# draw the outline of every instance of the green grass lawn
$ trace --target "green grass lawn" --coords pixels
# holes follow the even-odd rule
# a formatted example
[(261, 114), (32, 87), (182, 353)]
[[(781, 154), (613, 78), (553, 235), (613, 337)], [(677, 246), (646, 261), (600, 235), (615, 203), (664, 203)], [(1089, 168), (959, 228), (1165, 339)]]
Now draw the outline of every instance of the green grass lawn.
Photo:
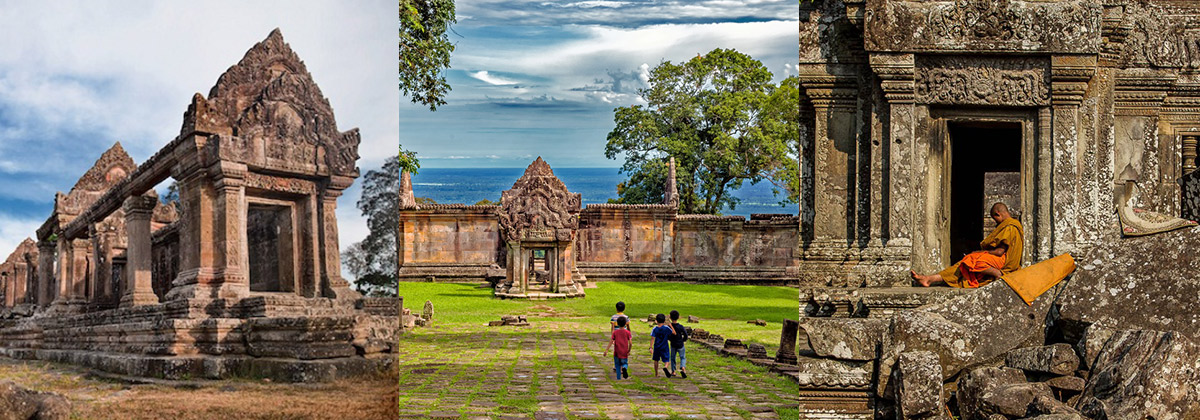
[[(568, 321), (584, 324), (585, 332), (607, 331), (611, 315), (615, 313), (615, 302), (625, 301), (626, 313), (635, 323), (634, 332), (649, 331), (649, 324), (643, 323), (647, 315), (679, 310), (683, 321), (689, 314), (701, 318), (700, 323), (686, 325), (747, 342), (756, 342), (767, 346), (771, 355), (778, 346), (783, 319), (798, 319), (798, 290), (791, 287), (715, 285), (655, 282), (599, 282), (597, 287), (586, 289), (587, 297), (580, 299), (537, 301), (494, 299), (491, 289), (470, 284), (426, 283), (407, 283), (400, 283), (399, 293), (404, 299), (404, 306), (419, 314), (426, 300), (431, 301), (435, 309), (434, 321), (440, 325), (453, 324), (483, 325), (504, 315), (527, 315), (530, 323)], [(757, 318), (769, 323), (764, 327), (746, 323)]]

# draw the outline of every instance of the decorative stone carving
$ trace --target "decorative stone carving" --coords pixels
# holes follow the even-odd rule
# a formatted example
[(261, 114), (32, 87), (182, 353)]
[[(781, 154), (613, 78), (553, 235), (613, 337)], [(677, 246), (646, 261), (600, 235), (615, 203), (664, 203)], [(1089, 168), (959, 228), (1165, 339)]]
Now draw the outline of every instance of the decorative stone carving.
[(514, 183), (512, 189), (503, 192), (501, 199), (502, 204), (497, 214), (501, 233), (505, 241), (514, 241), (522, 238), (523, 233), (529, 230), (556, 229), (566, 229), (573, 230), (579, 228), (577, 215), (580, 209), (581, 195), (577, 193), (570, 193), (565, 185), (553, 173), (548, 164), (538, 157), (526, 170), (523, 176)]
[(1094, 53), (1099, 51), (1102, 9), (1098, 2), (1087, 0), (1075, 0), (1052, 2), (1009, 0), (944, 0), (932, 1), (886, 0), (868, 2), (865, 29), (865, 43), (867, 51), (1028, 51)]
[(952, 56), (944, 57), (919, 56), (916, 61), (915, 87), (917, 103), (961, 105), (1043, 106), (1050, 103), (1049, 63), (1046, 59), (1029, 57), (1013, 58), (994, 57), (990, 58)]

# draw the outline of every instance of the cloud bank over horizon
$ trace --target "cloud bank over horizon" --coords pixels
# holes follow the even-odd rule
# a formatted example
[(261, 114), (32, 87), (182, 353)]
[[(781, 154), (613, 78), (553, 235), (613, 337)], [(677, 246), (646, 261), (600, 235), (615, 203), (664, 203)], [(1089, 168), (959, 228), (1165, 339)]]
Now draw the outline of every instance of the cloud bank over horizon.
[(650, 70), (664, 61), (682, 62), (717, 48), (732, 48), (758, 59), (780, 80), (795, 72), (798, 49), (798, 17), (795, 2), (770, 0), (656, 1), (567, 1), (484, 0), (460, 3), (451, 39), (457, 46), (446, 74), (452, 89), (446, 104), (433, 113), (402, 98), (400, 143), (408, 150), (416, 151), (424, 167), (523, 167), (528, 164), (527, 156), (540, 155), (557, 167), (618, 167), (622, 162), (604, 158), (605, 135), (613, 128), (613, 108), (646, 103), (636, 92), (647, 85)]

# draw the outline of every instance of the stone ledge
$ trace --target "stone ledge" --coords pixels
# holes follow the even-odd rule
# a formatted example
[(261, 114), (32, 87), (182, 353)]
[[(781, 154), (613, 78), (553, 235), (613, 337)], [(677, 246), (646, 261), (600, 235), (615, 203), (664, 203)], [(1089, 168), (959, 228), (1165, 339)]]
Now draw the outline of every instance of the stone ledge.
[(328, 382), (333, 380), (367, 374), (385, 369), (396, 361), (391, 357), (380, 357), (374, 358), (352, 357), (317, 360), (304, 360), (239, 356), (150, 356), (63, 350), (41, 350), (0, 348), (0, 355), (16, 359), (29, 360), (42, 360), (70, 364), (117, 374), (169, 380), (254, 378), (265, 378), (281, 382)]

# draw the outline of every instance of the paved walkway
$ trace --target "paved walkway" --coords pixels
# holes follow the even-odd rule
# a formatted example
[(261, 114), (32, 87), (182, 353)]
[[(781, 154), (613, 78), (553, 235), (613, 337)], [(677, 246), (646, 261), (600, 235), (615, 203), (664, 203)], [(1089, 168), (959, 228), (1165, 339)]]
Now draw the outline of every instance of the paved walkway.
[(611, 353), (607, 358), (603, 354), (607, 338), (606, 334), (571, 331), (569, 326), (557, 331), (546, 331), (549, 327), (536, 325), (529, 327), (482, 327), (469, 329), (436, 327), (401, 337), (400, 418), (530, 419), (633, 419), (652, 418), (717, 419), (778, 419), (776, 408), (798, 407), (798, 389), (794, 383), (743, 361), (720, 356), (707, 349), (689, 348), (689, 375), (687, 379), (654, 377), (649, 356), (650, 336), (638, 333), (634, 339), (628, 380), (613, 381)]

